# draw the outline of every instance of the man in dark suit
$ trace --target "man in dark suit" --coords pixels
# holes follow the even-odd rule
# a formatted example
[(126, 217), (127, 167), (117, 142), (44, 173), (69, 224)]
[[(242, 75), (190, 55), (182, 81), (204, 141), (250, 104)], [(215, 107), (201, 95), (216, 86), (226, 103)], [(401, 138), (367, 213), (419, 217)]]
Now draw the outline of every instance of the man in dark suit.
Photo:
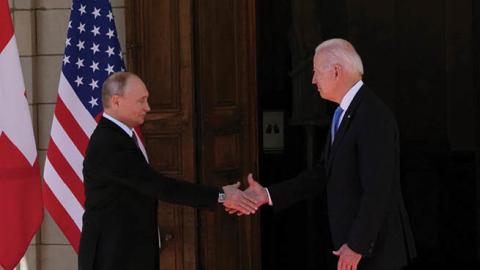
[(149, 110), (147, 88), (140, 78), (133, 74), (124, 72), (112, 74), (104, 83), (102, 93), (104, 113), (90, 139), (87, 149), (83, 169), (86, 200), (79, 254), (79, 270), (124, 270), (128, 269), (159, 270), (158, 258), (159, 248), (157, 221), (157, 200), (195, 207), (214, 208), (220, 203), (227, 207), (236, 209), (246, 214), (253, 213), (256, 209), (255, 203), (248, 200), (238, 188), (239, 183), (223, 187), (223, 189), (190, 183), (169, 178), (158, 173), (151, 167), (140, 149), (133, 128), (143, 123), (146, 114)]
[(339, 104), (335, 112), (322, 157), (314, 169), (306, 171), (292, 179), (264, 188), (249, 175), (250, 188), (245, 192), (258, 200), (260, 205), (268, 203), (276, 209), (280, 209), (313, 195), (326, 195), (331, 236), (335, 250), (333, 254), (338, 256), (337, 270), (359, 269), (364, 270), (388, 270), (399, 269), (407, 264), (416, 254), (411, 230), (401, 194), (399, 166), (399, 136), (394, 116), (384, 103), (362, 83), (363, 67), (360, 57), (350, 43), (341, 39), (332, 39), (324, 42), (317, 47), (314, 59), (314, 71), (312, 83), (316, 85), (321, 97)]

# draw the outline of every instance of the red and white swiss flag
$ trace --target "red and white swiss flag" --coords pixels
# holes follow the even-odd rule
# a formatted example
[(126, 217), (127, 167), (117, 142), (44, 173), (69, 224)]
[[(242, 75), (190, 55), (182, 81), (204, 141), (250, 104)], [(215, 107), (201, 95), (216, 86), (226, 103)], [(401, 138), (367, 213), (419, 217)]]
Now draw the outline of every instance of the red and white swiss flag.
[(33, 130), (28, 105), (25, 94), (25, 88), (20, 63), (18, 51), (7, 0), (0, 0), (0, 265), (7, 270), (13, 269), (24, 255), (31, 240), (40, 227), (43, 216), (43, 208), (41, 188), (41, 181)]

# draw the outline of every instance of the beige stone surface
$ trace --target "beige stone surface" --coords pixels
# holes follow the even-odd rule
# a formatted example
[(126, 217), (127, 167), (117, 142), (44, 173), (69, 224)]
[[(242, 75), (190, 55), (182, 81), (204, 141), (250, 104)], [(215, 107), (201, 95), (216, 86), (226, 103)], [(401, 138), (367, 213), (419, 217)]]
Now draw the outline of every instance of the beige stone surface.
[(14, 3), (15, 10), (16, 9), (31, 9), (33, 8), (33, 4), (34, 0), (15, 0)]
[(32, 121), (32, 125), (34, 133), (35, 141), (38, 150), (38, 110), (36, 105), (29, 105), (29, 108)]
[(47, 211), (45, 211), (43, 225), (42, 223), (41, 232), (41, 237), (40, 242), (45, 245), (46, 244), (59, 244), (68, 245), (69, 243), (63, 233)]
[(126, 52), (125, 39), (126, 32), (125, 19), (125, 8), (113, 8), (113, 12), (119, 40), (122, 51)]
[(17, 45), (19, 50), (19, 54), (22, 56), (32, 56), (35, 52), (35, 41), (34, 36), (35, 27), (34, 12), (27, 10), (14, 10), (14, 20), (15, 36), (17, 41)]
[(41, 150), (45, 150), (47, 149), (50, 136), (50, 133), (53, 116), (55, 104), (38, 104), (38, 134), (39, 141), (37, 147), (37, 148)]
[(70, 12), (70, 9), (57, 9), (53, 10), (36, 10), (37, 38), (37, 53), (40, 55), (50, 55), (54, 54), (59, 55), (63, 55), (64, 52), (66, 35)]
[[(48, 150), (38, 150), (38, 155), (40, 170), (41, 175), (43, 175), (44, 167), (47, 151)], [(38, 143), (37, 146), (38, 148)], [(45, 224), (45, 221), (44, 222)], [(43, 227), (43, 224), (42, 225)]]
[(55, 103), (57, 98), (58, 92), (58, 86), (60, 75), (62, 63), (63, 55), (57, 55), (55, 56), (38, 56), (36, 59), (35, 70), (36, 86), (36, 90), (35, 94), (36, 98), (36, 102), (41, 103)]
[(42, 251), (40, 257), (41, 269), (52, 270), (56, 270), (77, 269), (77, 255), (73, 248), (69, 245), (42, 245)]
[(124, 7), (125, 5), (125, 0), (110, 0), (112, 7)]
[(71, 6), (72, 0), (36, 0), (35, 3), (36, 8), (41, 9), (64, 8), (70, 8)]
[(33, 104), (35, 102), (33, 86), (33, 58), (29, 56), (21, 56), (20, 59), (25, 86), (26, 90), (27, 98), (29, 104)]

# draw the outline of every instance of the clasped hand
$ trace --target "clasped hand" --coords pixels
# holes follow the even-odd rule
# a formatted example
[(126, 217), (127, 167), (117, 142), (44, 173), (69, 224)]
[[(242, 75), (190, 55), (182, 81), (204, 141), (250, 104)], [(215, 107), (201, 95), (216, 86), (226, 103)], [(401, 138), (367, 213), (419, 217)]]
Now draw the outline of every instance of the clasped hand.
[(224, 205), (225, 209), (229, 214), (246, 215), (254, 214), (258, 209), (262, 205), (269, 202), (268, 195), (266, 189), (262, 186), (253, 178), (252, 174), (248, 174), (248, 181), (249, 187), (244, 190), (240, 190), (240, 182), (230, 185), (224, 186), (223, 189), (225, 194), (225, 198)]

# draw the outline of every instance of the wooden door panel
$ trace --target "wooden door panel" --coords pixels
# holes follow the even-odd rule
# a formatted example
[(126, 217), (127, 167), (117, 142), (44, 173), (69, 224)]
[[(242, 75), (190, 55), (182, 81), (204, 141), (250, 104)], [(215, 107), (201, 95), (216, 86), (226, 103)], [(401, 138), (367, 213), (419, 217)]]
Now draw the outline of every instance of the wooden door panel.
[(154, 135), (150, 135), (146, 138), (146, 142), (151, 152), (153, 152), (153, 149), (161, 149), (162, 153), (161, 154), (157, 153), (150, 153), (150, 164), (156, 168), (164, 173), (171, 175), (183, 175), (183, 169), (182, 162), (183, 158), (181, 146), (182, 142), (181, 134), (156, 134)]
[[(206, 1), (196, 0), (194, 6), (195, 20), (195, 68), (197, 105), (200, 116), (198, 137), (202, 143), (199, 173), (203, 183), (220, 186), (233, 183), (239, 180), (245, 183), (247, 173), (256, 168), (257, 153), (256, 142), (256, 86), (255, 75), (256, 71), (255, 52), (255, 2), (251, 0), (210, 0)], [(258, 251), (259, 235), (257, 229), (258, 217), (241, 217), (229, 216), (221, 209), (214, 213), (202, 211), (200, 227), (201, 251), (201, 264), (207, 270), (220, 269), (260, 269)]]
[[(166, 175), (194, 182), (196, 178), (195, 167), (195, 139), (193, 110), (194, 112), (192, 74), (192, 27), (191, 0), (133, 0), (127, 2), (127, 42), (128, 46), (127, 55), (129, 69), (139, 74), (145, 82), (150, 92), (149, 102), (151, 110), (142, 129), (152, 166)], [(159, 225), (162, 237), (162, 248), (160, 252), (160, 269), (164, 270), (197, 269), (197, 217), (195, 209), (160, 202), (158, 210)]]
[(237, 171), (241, 168), (239, 167), (240, 161), (240, 139), (238, 133), (231, 134), (217, 134), (213, 139), (213, 150), (214, 158), (213, 156), (214, 168), (215, 172), (220, 174), (225, 171)]

